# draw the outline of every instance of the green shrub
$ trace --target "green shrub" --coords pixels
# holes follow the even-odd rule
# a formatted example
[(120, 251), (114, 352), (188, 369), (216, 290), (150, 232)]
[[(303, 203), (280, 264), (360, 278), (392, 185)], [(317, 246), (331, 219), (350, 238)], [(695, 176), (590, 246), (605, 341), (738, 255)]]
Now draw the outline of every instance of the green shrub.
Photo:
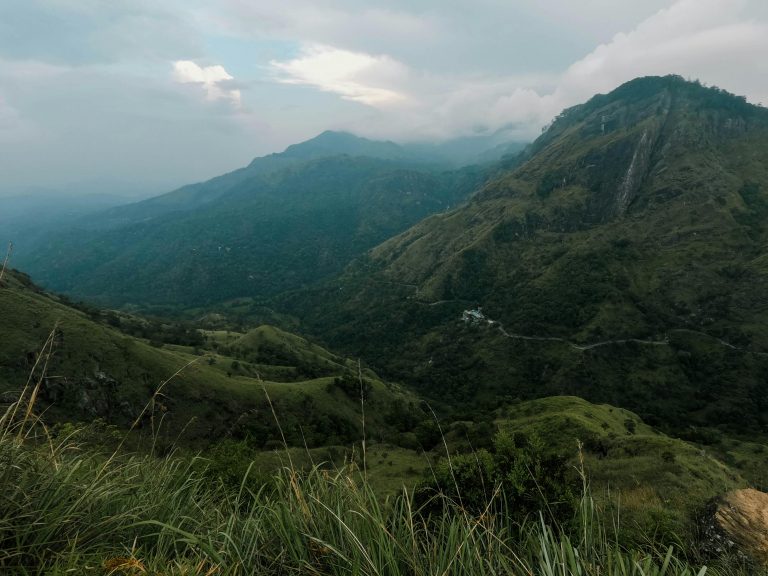
[(480, 514), (499, 505), (511, 511), (513, 521), (521, 522), (543, 511), (549, 518), (562, 523), (567, 522), (573, 517), (581, 484), (580, 476), (567, 464), (566, 459), (558, 455), (546, 453), (538, 437), (521, 434), (510, 435), (501, 431), (495, 436), (492, 451), (483, 449), (444, 460), (431, 471), (431, 476), (423, 481), (417, 490), (418, 501), (430, 512), (442, 511), (448, 501), (474, 514)]

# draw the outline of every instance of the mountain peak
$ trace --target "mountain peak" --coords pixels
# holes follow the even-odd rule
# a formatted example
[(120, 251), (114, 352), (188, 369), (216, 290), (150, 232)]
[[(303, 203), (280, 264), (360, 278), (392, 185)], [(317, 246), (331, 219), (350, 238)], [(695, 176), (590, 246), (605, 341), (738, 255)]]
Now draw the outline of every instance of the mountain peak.
[(709, 108), (719, 108), (746, 113), (760, 110), (760, 107), (748, 103), (745, 96), (737, 95), (715, 86), (708, 86), (697, 80), (687, 80), (678, 75), (668, 75), (666, 76), (649, 76), (636, 78), (621, 85), (606, 95), (598, 95), (591, 99), (587, 104), (594, 101), (599, 104), (606, 100), (624, 100), (628, 102), (638, 101), (650, 97), (664, 93), (696, 102), (702, 107)]
[(553, 122), (553, 127), (564, 120), (568, 123), (581, 120), (590, 115), (609, 107), (621, 106), (630, 107), (644, 107), (648, 102), (673, 99), (679, 102), (688, 102), (697, 110), (721, 110), (742, 116), (749, 116), (766, 113), (765, 109), (747, 102), (746, 97), (736, 95), (714, 86), (707, 86), (696, 80), (687, 80), (678, 75), (640, 77), (628, 81), (606, 94), (597, 94), (586, 102), (564, 110)]
[[(546, 130), (526, 151), (527, 158), (532, 158), (554, 144), (561, 151), (567, 150), (556, 143), (568, 141), (569, 145), (586, 152), (591, 148), (603, 150), (617, 144), (621, 136), (629, 138), (627, 145), (631, 148), (642, 138), (647, 143), (665, 133), (667, 137), (673, 137), (684, 148), (707, 146), (723, 139), (742, 134), (752, 126), (768, 126), (768, 110), (747, 102), (745, 97), (738, 96), (716, 87), (708, 87), (697, 81), (687, 80), (678, 75), (640, 77), (627, 82), (608, 93), (595, 95), (586, 102), (563, 110)], [(545, 168), (551, 173), (555, 168), (564, 158), (546, 156)], [(587, 164), (595, 164), (593, 157)], [(678, 127), (676, 134), (672, 126)], [(688, 144), (682, 145), (686, 137)]]
[(390, 141), (376, 141), (354, 135), (348, 132), (327, 130), (304, 142), (288, 146), (282, 154), (285, 157), (299, 159), (311, 159), (338, 155), (365, 156), (387, 159), (400, 159), (404, 157), (405, 153), (400, 146)]

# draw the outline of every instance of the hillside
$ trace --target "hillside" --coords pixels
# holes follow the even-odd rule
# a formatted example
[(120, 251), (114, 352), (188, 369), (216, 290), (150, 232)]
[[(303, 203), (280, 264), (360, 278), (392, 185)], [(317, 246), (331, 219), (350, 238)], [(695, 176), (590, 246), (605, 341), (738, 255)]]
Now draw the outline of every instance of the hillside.
[[(532, 438), (543, 452), (562, 456), (570, 470), (583, 470), (590, 484), (593, 496), (604, 506), (619, 508), (623, 526), (619, 537), (627, 541), (644, 533), (681, 537), (695, 529), (691, 521), (707, 502), (717, 494), (758, 481), (756, 477), (744, 472), (742, 467), (724, 464), (728, 457), (713, 447), (704, 450), (694, 444), (670, 437), (643, 422), (636, 414), (610, 405), (591, 403), (577, 397), (557, 396), (508, 405), (495, 412), (495, 424), (501, 432), (512, 438)], [(455, 426), (448, 439), (458, 438), (463, 424)]]
[(189, 186), (156, 198), (94, 214), (64, 232), (51, 234), (29, 251), (17, 250), (16, 264), (49, 289), (99, 303), (117, 305), (163, 306), (167, 311), (206, 305), (241, 297), (264, 298), (288, 290), (301, 288), (339, 273), (354, 257), (430, 215), (454, 207), (487, 178), (487, 169), (471, 167), (448, 173), (401, 159), (396, 144), (375, 142), (350, 136), (327, 133), (311, 141), (290, 147), (285, 152), (254, 160), (248, 167), (201, 184)]
[[(102, 321), (35, 287), (23, 274), (8, 274), (0, 291), (0, 390), (3, 406), (17, 397), (32, 373), (31, 383), (42, 382), (37, 408), (49, 422), (76, 421), (87, 422), (99, 418), (126, 430), (138, 418), (139, 429), (149, 433), (160, 430), (162, 439), (203, 442), (248, 438), (252, 446), (260, 447), (281, 440), (266, 395), (268, 394), (278, 415), (289, 445), (312, 446), (357, 442), (362, 436), (360, 421), (360, 384), (357, 364), (335, 355), (299, 337), (265, 326), (246, 334), (206, 333), (197, 347), (157, 343), (129, 336)], [(365, 426), (373, 437), (394, 439), (422, 417), (414, 397), (363, 368), (363, 384), (370, 412)], [(51, 331), (55, 334), (50, 358), (44, 345)], [(220, 339), (228, 337), (236, 339), (232, 348)]]
[[(311, 293), (292, 293), (277, 305), (304, 319), (304, 327), (333, 345), (365, 357), (391, 374), (409, 375), (424, 394), (448, 402), (491, 406), (501, 398), (527, 398), (566, 393), (630, 408), (650, 423), (680, 432), (694, 426), (768, 433), (765, 375), (768, 371), (768, 290), (765, 248), (768, 232), (768, 111), (723, 91), (672, 77), (638, 79), (564, 112), (528, 150), (525, 162), (490, 182), (463, 207), (429, 218), (376, 248), (337, 281)], [(463, 310), (481, 306), (486, 319), (477, 323), (460, 321)]]
[[(101, 423), (116, 425), (123, 432), (135, 421), (131, 447), (150, 436), (155, 455), (173, 447), (175, 461), (120, 455), (115, 463), (141, 462), (142, 478), (150, 478), (168, 462), (176, 462), (186, 481), (200, 474), (207, 486), (235, 489), (247, 484), (257, 494), (270, 494), (283, 484), (273, 476), (290, 463), (294, 480), (320, 473), (326, 481), (339, 476), (348, 490), (364, 490), (371, 502), (386, 495), (414, 494), (445, 467), (444, 446), (451, 452), (461, 490), (469, 491), (482, 473), (480, 460), (501, 457), (495, 445), (500, 437), (529, 438), (547, 459), (552, 455), (572, 484), (581, 485), (576, 470), (585, 470), (599, 511), (596, 522), (620, 511), (623, 528), (614, 536), (615, 527), (606, 523), (606, 533), (630, 547), (650, 537), (664, 545), (696, 532), (692, 519), (709, 499), (726, 490), (760, 482), (765, 476), (762, 444), (721, 439), (702, 450), (700, 446), (666, 436), (629, 411), (572, 397), (555, 397), (525, 402), (503, 398), (503, 406), (491, 412), (477, 411), (477, 421), (443, 420), (441, 429), (431, 413), (423, 411), (416, 397), (363, 367), (361, 384), (358, 364), (297, 335), (264, 324), (242, 333), (231, 330), (200, 330), (198, 341), (182, 328), (118, 312), (72, 307), (67, 300), (41, 291), (23, 274), (11, 272), (0, 287), (0, 400), (6, 408), (28, 380), (41, 383), (36, 409), (48, 425), (77, 422), (86, 427), (72, 437), (72, 426), (49, 427), (57, 466), (32, 466), (37, 470), (59, 470), (69, 454), (84, 454), (80, 478), (104, 458), (98, 451), (120, 436)], [(122, 326), (167, 336), (177, 334), (196, 342), (186, 346), (130, 336), (118, 330)], [(349, 449), (363, 438), (360, 415), (361, 385), (364, 398), (366, 452)], [(187, 446), (196, 452), (203, 450), (205, 460), (177, 459)], [(3, 432), (6, 452), (23, 448)], [(52, 353), (49, 357), (44, 342), (55, 326)], [(281, 422), (281, 431), (273, 425), (273, 407)], [(49, 452), (28, 448), (30, 457)], [(291, 449), (282, 451), (283, 437)], [(72, 451), (73, 442), (85, 444)]]

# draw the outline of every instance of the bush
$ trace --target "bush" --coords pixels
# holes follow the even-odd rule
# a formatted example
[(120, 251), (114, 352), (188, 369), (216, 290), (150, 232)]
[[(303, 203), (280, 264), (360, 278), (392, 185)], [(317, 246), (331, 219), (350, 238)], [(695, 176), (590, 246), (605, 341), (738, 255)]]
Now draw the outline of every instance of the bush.
[[(541, 442), (537, 437), (520, 434), (510, 435), (501, 431), (495, 436), (492, 451), (481, 449), (472, 453), (454, 456), (449, 460), (444, 460), (436, 467), (432, 476), (424, 480), (417, 490), (420, 502), (431, 512), (441, 512), (446, 500), (454, 502), (475, 514), (481, 514), (488, 509), (494, 509), (502, 503), (504, 508), (512, 511), (513, 517), (518, 523), (542, 511), (559, 522), (568, 522), (573, 516), (582, 480), (567, 463), (566, 459), (558, 455), (546, 453)], [(442, 494), (445, 498), (434, 499), (434, 494)]]

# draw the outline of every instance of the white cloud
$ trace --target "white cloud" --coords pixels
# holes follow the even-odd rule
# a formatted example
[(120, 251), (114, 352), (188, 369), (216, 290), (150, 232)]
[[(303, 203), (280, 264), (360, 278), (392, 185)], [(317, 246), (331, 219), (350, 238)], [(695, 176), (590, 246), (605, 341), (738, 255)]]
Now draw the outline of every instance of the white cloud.
[(583, 54), (616, 30), (628, 28), (667, 4), (671, 0), (587, 0), (581, 3), (570, 0), (348, 0), (282, 0), (278, 2), (219, 0), (201, 7), (197, 12), (198, 23), (225, 35), (236, 35), (244, 38), (263, 37), (302, 43), (314, 43), (370, 54), (387, 54), (413, 69), (444, 73), (521, 74), (544, 70), (550, 72), (562, 68), (562, 63), (576, 54)]
[[(44, 137), (44, 132), (33, 118), (26, 115), (3, 94), (0, 92), (0, 145), (18, 146), (22, 144), (26, 144), (37, 138)], [(4, 165), (9, 161), (0, 154), (0, 172), (5, 175), (9, 172)], [(0, 74), (0, 85), (2, 85), (2, 74)]]
[(173, 77), (176, 82), (184, 84), (200, 84), (205, 91), (207, 99), (211, 101), (220, 100), (228, 100), (238, 107), (241, 103), (241, 94), (239, 89), (228, 88), (226, 83), (235, 79), (220, 65), (202, 67), (192, 61), (186, 60), (180, 60), (173, 63), (174, 70)]
[(271, 61), (270, 65), (279, 82), (290, 84), (299, 84), (313, 86), (323, 91), (339, 94), (342, 98), (375, 107), (383, 107), (404, 101), (408, 98), (402, 91), (385, 85), (401, 82), (408, 74), (407, 68), (387, 55), (372, 55), (344, 50), (322, 45), (311, 45), (304, 48), (299, 57), (286, 61)]
[(9, 104), (0, 95), (0, 139), (5, 140), (19, 131), (22, 126), (21, 118), (19, 112)]
[(627, 32), (618, 34), (566, 68), (561, 74), (529, 77), (509, 77), (427, 76), (410, 73), (409, 87), (412, 98), (409, 107), (396, 113), (358, 119), (345, 127), (371, 136), (398, 139), (444, 138), (512, 128), (511, 132), (526, 139), (537, 136), (541, 128), (563, 109), (584, 101), (596, 93), (607, 92), (638, 76), (677, 74), (748, 96), (749, 101), (768, 103), (768, 59), (760, 56), (768, 54), (768, 21), (744, 16), (749, 4), (748, 0), (677, 0), (668, 7), (658, 11)]
[(599, 46), (586, 56), (569, 67), (563, 76), (556, 93), (557, 100), (567, 105), (583, 100), (596, 92), (607, 91), (637, 76), (676, 74), (698, 79), (747, 96), (753, 101), (761, 101), (768, 93), (766, 82), (768, 63), (761, 55), (768, 54), (768, 23), (742, 17), (742, 12), (747, 3), (742, 0), (679, 0), (669, 8), (661, 10), (637, 26), (632, 32), (616, 34), (611, 42)]

